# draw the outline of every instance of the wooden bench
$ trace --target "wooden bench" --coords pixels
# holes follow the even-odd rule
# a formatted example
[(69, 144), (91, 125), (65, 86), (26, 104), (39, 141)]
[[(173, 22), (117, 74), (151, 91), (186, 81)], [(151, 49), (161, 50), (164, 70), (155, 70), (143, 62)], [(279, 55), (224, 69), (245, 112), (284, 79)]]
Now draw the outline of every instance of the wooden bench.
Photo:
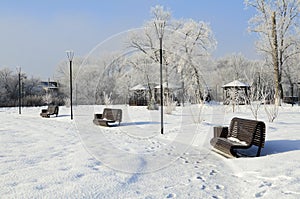
[(114, 126), (116, 126), (117, 121), (119, 126), (122, 120), (122, 111), (121, 109), (117, 109), (105, 108), (102, 114), (94, 114), (94, 118), (93, 123), (97, 125), (105, 126), (109, 127)]
[(56, 117), (58, 116), (59, 108), (57, 105), (49, 105), (47, 109), (42, 109), (40, 115), (40, 116), (49, 118), (51, 114), (52, 115), (56, 115)]
[[(210, 144), (213, 146), (213, 150), (227, 157), (249, 157), (256, 156), (256, 157), (260, 156), (261, 149), (264, 147), (265, 141), (265, 122), (260, 121), (238, 118), (234, 117), (231, 121), (229, 128), (227, 127), (214, 127), (214, 137), (210, 140)], [(254, 149), (254, 155), (253, 153), (253, 147)], [(249, 154), (250, 151), (253, 154)], [(251, 148), (252, 150), (248, 150)]]

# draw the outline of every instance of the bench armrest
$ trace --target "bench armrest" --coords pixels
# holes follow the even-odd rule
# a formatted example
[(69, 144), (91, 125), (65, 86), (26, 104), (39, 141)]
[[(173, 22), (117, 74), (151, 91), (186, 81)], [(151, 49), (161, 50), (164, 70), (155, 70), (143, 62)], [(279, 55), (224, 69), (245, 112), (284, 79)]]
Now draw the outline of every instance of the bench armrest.
[(214, 137), (220, 137), (227, 138), (228, 134), (228, 127), (226, 126), (217, 126), (213, 128), (214, 132)]
[(103, 114), (94, 114), (94, 119), (103, 119)]

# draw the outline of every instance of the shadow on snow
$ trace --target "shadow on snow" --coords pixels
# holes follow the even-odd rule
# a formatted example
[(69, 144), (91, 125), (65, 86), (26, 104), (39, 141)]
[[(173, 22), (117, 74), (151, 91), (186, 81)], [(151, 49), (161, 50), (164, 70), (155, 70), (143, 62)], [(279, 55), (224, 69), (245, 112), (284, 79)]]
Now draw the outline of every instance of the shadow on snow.
[(261, 155), (263, 156), (275, 154), (288, 152), (291, 151), (295, 151), (300, 150), (300, 140), (269, 140), (271, 141), (266, 141), (265, 146), (262, 151)]
[(161, 123), (159, 122), (128, 122), (124, 123), (121, 123), (120, 126), (131, 126), (144, 125), (159, 124)]

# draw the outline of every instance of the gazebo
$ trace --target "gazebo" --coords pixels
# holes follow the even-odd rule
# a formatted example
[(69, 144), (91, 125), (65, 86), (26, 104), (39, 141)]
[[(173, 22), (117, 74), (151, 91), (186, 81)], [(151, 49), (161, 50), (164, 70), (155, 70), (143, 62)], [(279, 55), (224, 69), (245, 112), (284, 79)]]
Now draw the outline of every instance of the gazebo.
[(150, 90), (144, 85), (138, 84), (130, 89), (131, 93), (129, 100), (129, 105), (134, 106), (146, 106), (148, 103), (147, 91)]
[[(181, 90), (181, 86), (179, 86), (175, 84), (165, 82), (162, 84), (164, 91), (164, 98), (168, 97), (171, 98), (176, 101), (177, 99), (177, 92), (180, 88)], [(158, 96), (159, 96), (161, 91), (160, 90), (160, 85), (156, 85), (158, 86), (154, 87), (155, 91), (155, 100), (159, 102), (160, 100)]]
[(226, 105), (230, 104), (230, 102), (235, 101), (236, 104), (247, 104), (250, 102), (246, 99), (249, 97), (250, 87), (250, 85), (246, 83), (236, 80), (233, 81), (222, 86), (223, 90), (223, 104)]

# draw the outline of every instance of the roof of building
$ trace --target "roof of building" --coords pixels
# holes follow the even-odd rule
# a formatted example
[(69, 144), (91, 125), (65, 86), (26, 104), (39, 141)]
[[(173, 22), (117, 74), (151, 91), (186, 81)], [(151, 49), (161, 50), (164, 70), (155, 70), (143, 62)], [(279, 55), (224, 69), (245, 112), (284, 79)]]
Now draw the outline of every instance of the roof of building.
[[(164, 82), (162, 86), (164, 87), (162, 88), (176, 89), (178, 89), (182, 87), (180, 86), (175, 84), (169, 83), (167, 85), (167, 82)], [(158, 85), (154, 88), (159, 89), (160, 89), (160, 85)]]
[(143, 90), (148, 90), (148, 88), (146, 86), (139, 84), (129, 89), (132, 91)]
[(242, 82), (238, 80), (235, 80), (222, 86), (223, 88), (230, 87), (249, 87), (251, 86), (247, 83)]

